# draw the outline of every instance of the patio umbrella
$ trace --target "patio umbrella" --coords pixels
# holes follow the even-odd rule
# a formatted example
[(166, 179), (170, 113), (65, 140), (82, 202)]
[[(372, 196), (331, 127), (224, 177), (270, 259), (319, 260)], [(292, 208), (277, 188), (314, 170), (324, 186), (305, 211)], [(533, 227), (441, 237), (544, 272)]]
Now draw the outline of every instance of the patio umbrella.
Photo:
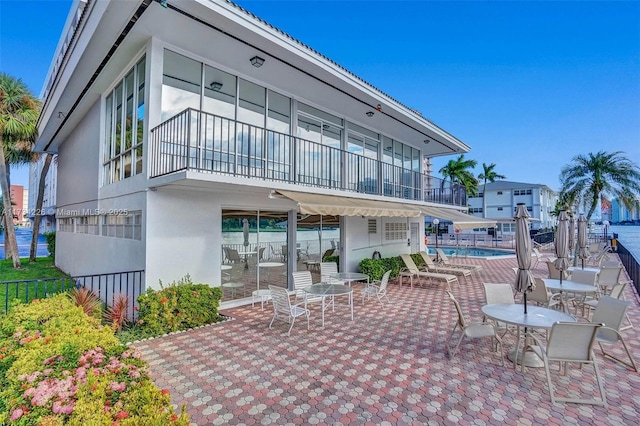
[(587, 220), (584, 214), (580, 214), (578, 221), (577, 229), (578, 227), (578, 257), (580, 257), (582, 265), (582, 269), (584, 269), (584, 260), (589, 257), (588, 243), (587, 234)]
[(575, 246), (575, 218), (573, 214), (569, 215), (569, 220), (568, 225), (569, 223), (568, 242), (569, 252), (572, 253)]
[(531, 264), (531, 240), (528, 227), (530, 215), (528, 213), (524, 203), (518, 203), (515, 216), (516, 227), (515, 231), (516, 245), (516, 253), (518, 268), (515, 285), (516, 290), (523, 293), (524, 301), (524, 313), (527, 314), (527, 292), (535, 289), (534, 278), (530, 270)]
[(243, 229), (244, 243), (243, 243), (245, 247), (249, 246), (249, 222), (245, 217), (243, 220)]
[(555, 251), (557, 258), (554, 263), (556, 268), (560, 271), (560, 284), (562, 281), (564, 271), (568, 269), (569, 263), (567, 258), (568, 252), (568, 219), (566, 211), (560, 212), (555, 245)]

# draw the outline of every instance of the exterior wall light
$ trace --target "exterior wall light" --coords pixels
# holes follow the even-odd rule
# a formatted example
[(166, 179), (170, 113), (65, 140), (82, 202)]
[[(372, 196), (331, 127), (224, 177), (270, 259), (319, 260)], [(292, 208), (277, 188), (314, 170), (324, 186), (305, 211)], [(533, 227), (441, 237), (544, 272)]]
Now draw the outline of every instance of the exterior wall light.
[(255, 56), (251, 58), (250, 61), (252, 65), (258, 68), (262, 66), (264, 64), (265, 60), (262, 58), (258, 56)]
[(372, 117), (374, 114), (374, 112), (373, 111), (370, 111), (366, 112), (366, 114), (368, 117)]
[(223, 86), (223, 83), (219, 82), (213, 82), (210, 84), (210, 88), (215, 91), (220, 91)]

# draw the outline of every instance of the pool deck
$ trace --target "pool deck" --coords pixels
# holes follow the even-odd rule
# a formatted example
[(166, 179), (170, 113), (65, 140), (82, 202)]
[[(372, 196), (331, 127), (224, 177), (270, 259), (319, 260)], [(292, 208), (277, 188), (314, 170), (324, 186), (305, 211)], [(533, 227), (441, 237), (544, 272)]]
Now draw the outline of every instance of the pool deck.
[[(546, 424), (601, 425), (636, 425), (640, 416), (640, 375), (596, 353), (608, 400), (607, 407), (550, 402), (544, 369), (530, 367), (523, 373), (506, 360), (504, 368), (488, 341), (464, 341), (456, 358), (449, 360), (445, 344), (456, 320), (455, 309), (441, 286), (435, 284), (412, 288), (391, 283), (387, 292), (392, 302), (383, 308), (373, 299), (363, 304), (356, 286), (355, 320), (351, 321), (344, 306), (326, 314), (326, 326), (321, 328), (319, 304), (311, 305), (311, 325), (308, 331), (304, 320), (297, 321), (289, 337), (286, 333), (288, 325), (278, 322), (268, 329), (272, 314), (270, 303), (263, 312), (258, 304), (220, 311), (234, 320), (134, 344), (149, 363), (156, 385), (170, 390), (173, 404), (185, 406), (195, 425), (236, 424), (350, 424), (385, 425), (408, 424), (517, 425)], [(482, 282), (512, 282), (516, 258), (483, 260), (458, 258), (458, 262), (481, 264), (484, 269), (454, 292), (469, 320), (479, 321), (484, 300)], [(554, 374), (559, 393), (594, 395), (594, 382), (591, 368), (570, 368), (567, 376)], [(625, 297), (631, 304), (629, 313), (635, 327), (622, 332), (636, 360), (640, 363), (640, 303), (633, 290), (627, 286)], [(508, 333), (504, 339), (506, 353), (514, 347), (516, 337)], [(540, 263), (534, 271), (536, 276), (546, 276), (546, 266)], [(619, 344), (612, 348), (618, 356), (624, 356)]]

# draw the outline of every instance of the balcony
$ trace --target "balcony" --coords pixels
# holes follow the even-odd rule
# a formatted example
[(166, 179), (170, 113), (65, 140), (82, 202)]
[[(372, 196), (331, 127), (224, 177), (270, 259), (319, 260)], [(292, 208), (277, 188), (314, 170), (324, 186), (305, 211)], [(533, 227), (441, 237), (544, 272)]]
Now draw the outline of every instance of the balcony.
[(151, 148), (150, 179), (181, 171), (193, 171), (288, 183), (307, 187), (326, 188), (341, 191), (458, 206), (467, 206), (467, 199), (464, 187), (395, 165), (329, 146), (192, 109), (187, 109), (151, 130)]

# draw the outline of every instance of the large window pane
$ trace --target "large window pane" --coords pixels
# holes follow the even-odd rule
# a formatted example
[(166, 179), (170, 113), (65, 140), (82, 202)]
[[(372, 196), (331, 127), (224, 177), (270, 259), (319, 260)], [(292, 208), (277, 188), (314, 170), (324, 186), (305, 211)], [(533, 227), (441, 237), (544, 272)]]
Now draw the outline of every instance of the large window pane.
[(134, 101), (134, 71), (132, 70), (125, 78), (124, 82), (125, 86), (124, 90), (125, 92), (125, 133), (124, 138), (125, 142), (124, 147), (125, 151), (132, 147), (133, 133), (133, 123)]
[(244, 123), (250, 124), (255, 126), (264, 127), (265, 123), (265, 88), (250, 82), (240, 79), (239, 84), (238, 120)]
[(201, 77), (201, 63), (195, 61), (171, 51), (165, 50), (164, 54), (163, 69), (163, 79), (161, 109), (161, 121), (164, 121), (187, 108), (200, 109)]
[(268, 89), (268, 107), (267, 128), (282, 133), (289, 134), (291, 123), (291, 101), (289, 98)]
[(204, 91), (203, 110), (212, 114), (231, 119), (235, 119), (236, 89), (236, 77), (228, 73), (209, 66), (205, 66), (205, 84)]

